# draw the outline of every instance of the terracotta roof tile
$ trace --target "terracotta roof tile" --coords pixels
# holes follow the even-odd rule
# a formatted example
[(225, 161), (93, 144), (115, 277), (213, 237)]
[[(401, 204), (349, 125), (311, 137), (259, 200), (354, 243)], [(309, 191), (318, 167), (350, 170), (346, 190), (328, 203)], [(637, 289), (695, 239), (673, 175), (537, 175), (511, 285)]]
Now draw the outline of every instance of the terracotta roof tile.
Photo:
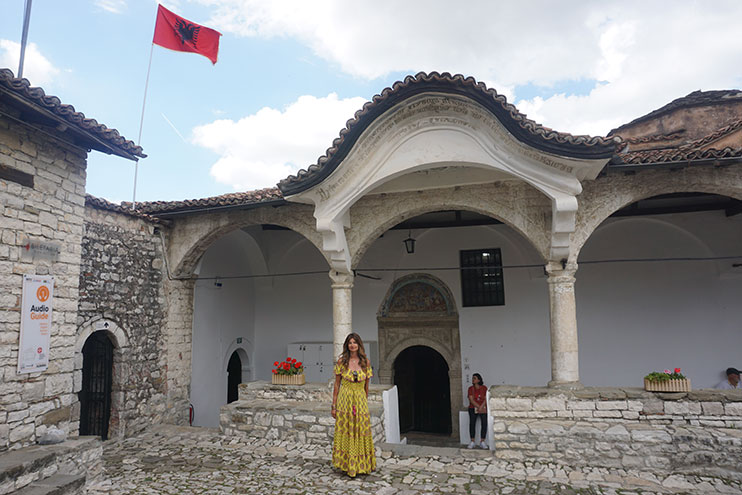
[(468, 96), (490, 110), (516, 138), (536, 148), (563, 156), (591, 158), (608, 158), (614, 153), (617, 145), (621, 141), (619, 137), (595, 137), (560, 133), (537, 123), (518, 111), (516, 107), (508, 102), (504, 96), (471, 77), (433, 72), (429, 74), (421, 72), (414, 76), (409, 76), (387, 88), (367, 102), (347, 123), (326, 153), (318, 159), (317, 163), (279, 182), (279, 187), (284, 195), (296, 194), (320, 182), (330, 174), (346, 156), (361, 134), (373, 121), (391, 107), (409, 97), (426, 92), (434, 91)]
[(720, 159), (737, 158), (742, 157), (742, 148), (733, 148), (727, 147), (721, 150), (713, 149), (704, 150), (694, 149), (684, 149), (676, 148), (672, 149), (639, 151), (623, 153), (618, 154), (614, 156), (608, 166), (614, 165), (668, 163), (675, 162), (685, 162)]
[[(61, 103), (60, 99), (55, 96), (47, 95), (40, 87), (32, 87), (27, 79), (14, 77), (13, 72), (8, 69), (0, 69), (0, 89), (4, 88), (29, 103), (42, 108), (59, 117), (85, 134), (93, 136), (107, 144), (111, 152), (129, 158), (139, 157), (144, 159), (143, 149), (132, 141), (126, 139), (115, 129), (109, 128), (93, 119), (85, 117), (83, 113), (75, 111), (75, 108), (71, 105)], [(99, 151), (107, 151), (103, 149)]]
[(86, 193), (85, 200), (85, 205), (99, 209), (110, 211), (144, 219), (153, 222), (159, 222), (159, 220), (145, 213), (110, 202), (102, 198), (95, 197)]
[(742, 118), (713, 132), (708, 135), (680, 147), (682, 149), (699, 149), (706, 145), (714, 142), (742, 128)]
[[(283, 202), (284, 198), (279, 189), (274, 187), (258, 190), (226, 194), (207, 198), (177, 201), (163, 201), (145, 202), (137, 203), (137, 211), (154, 216), (167, 213), (193, 212), (194, 210), (227, 208), (277, 202)], [(131, 205), (131, 203), (124, 203), (124, 205)]]

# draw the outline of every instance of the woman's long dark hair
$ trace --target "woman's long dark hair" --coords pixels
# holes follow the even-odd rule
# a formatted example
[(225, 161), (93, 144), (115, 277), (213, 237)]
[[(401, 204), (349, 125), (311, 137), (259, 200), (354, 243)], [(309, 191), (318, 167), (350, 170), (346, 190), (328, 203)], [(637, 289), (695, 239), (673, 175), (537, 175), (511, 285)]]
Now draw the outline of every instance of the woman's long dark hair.
[(485, 385), (484, 384), (482, 377), (479, 373), (473, 373), (472, 376), (478, 378), (480, 387), (481, 386)]
[(350, 333), (346, 338), (343, 344), (343, 350), (339, 358), (339, 363), (343, 366), (347, 368), (349, 364), (350, 353), (349, 348), (349, 343), (352, 338), (358, 345), (359, 366), (364, 370), (368, 367), (369, 361), (366, 355), (362, 340), (358, 334), (354, 333)]

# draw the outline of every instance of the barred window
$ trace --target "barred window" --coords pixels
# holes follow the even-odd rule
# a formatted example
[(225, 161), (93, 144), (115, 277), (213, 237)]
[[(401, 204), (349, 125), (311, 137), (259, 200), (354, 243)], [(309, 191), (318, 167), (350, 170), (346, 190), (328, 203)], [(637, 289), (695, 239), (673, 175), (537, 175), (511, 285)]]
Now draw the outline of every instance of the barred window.
[(461, 282), (462, 290), (462, 303), (464, 307), (499, 305), (504, 305), (504, 284), (501, 251), (498, 247), (490, 249), (466, 250), (460, 251)]

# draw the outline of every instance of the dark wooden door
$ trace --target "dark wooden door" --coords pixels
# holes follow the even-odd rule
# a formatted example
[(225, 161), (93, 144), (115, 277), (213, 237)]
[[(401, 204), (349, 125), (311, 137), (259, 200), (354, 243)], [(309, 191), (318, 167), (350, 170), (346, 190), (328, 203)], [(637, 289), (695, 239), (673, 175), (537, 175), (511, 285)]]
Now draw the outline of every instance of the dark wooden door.
[(400, 432), (412, 431), (451, 434), (450, 386), (447, 362), (436, 350), (426, 346), (413, 346), (404, 350), (397, 358), (394, 365), (394, 383), (398, 386), (400, 426)]
[(238, 400), (238, 392), (239, 384), (242, 383), (242, 362), (236, 350), (231, 356), (228, 365), (227, 374), (228, 372), (227, 395), (227, 404)]
[(82, 388), (79, 396), (81, 404), (80, 429), (80, 434), (100, 436), (103, 440), (107, 439), (111, 409), (111, 397), (113, 366), (113, 344), (104, 332), (100, 331), (92, 334), (87, 340), (82, 350), (83, 358)]

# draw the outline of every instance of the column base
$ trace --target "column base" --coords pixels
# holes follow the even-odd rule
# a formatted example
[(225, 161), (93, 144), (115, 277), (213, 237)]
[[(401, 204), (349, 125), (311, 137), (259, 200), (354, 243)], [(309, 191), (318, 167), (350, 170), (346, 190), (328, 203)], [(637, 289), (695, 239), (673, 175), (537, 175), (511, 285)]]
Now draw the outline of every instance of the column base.
[(562, 390), (577, 390), (584, 389), (584, 385), (577, 381), (568, 381), (570, 382), (557, 381), (551, 380), (553, 381), (548, 382), (547, 387)]

